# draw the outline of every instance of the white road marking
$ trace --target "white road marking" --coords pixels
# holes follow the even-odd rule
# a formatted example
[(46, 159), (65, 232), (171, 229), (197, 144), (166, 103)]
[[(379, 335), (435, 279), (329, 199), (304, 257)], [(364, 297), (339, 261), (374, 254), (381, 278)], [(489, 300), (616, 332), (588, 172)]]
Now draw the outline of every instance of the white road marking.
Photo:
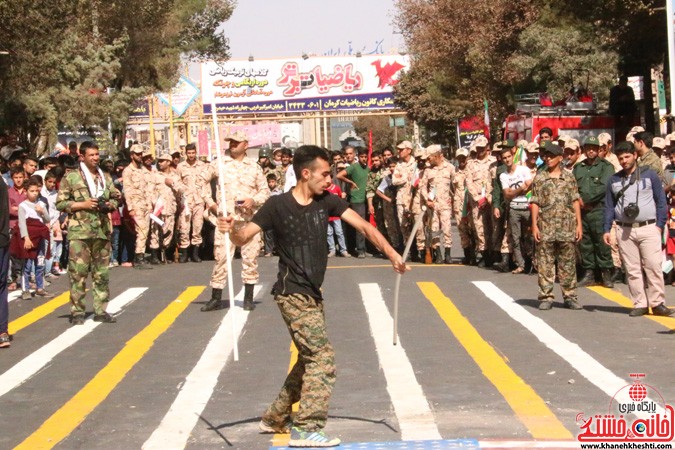
[(378, 285), (374, 283), (359, 284), (363, 301), (368, 317), (380, 364), (384, 373), (387, 385), (387, 390), (390, 396), (400, 428), (402, 440), (432, 440), (441, 438), (435, 420), (423, 391), (415, 376), (412, 366), (401, 343), (396, 346), (392, 345), (391, 336), (391, 331), (393, 327), (393, 320), (387, 308)]
[[(101, 323), (92, 321), (94, 316), (90, 316), (83, 325), (73, 326), (48, 343), (26, 357), (0, 376), (0, 397), (6, 393), (22, 384), (41, 370), (60, 353), (68, 348), (90, 333)], [(142, 295), (147, 290), (146, 286), (138, 288), (129, 288), (109, 302), (107, 312), (113, 315)]]
[[(199, 360), (185, 380), (176, 398), (159, 425), (143, 445), (141, 449), (184, 449), (191, 432), (196, 424), (207, 403), (211, 397), (219, 376), (233, 351), (232, 339), (231, 309), (223, 318), (218, 329), (209, 342)], [(249, 314), (238, 306), (235, 313), (237, 317), (236, 328), (236, 340), (240, 337)], [(260, 293), (262, 286), (257, 284), (254, 289), (254, 299)], [(243, 289), (235, 296), (236, 300), (243, 300)]]
[(490, 282), (484, 281), (476, 281), (472, 283), (477, 287), (492, 301), (517, 322), (527, 329), (543, 344), (562, 358), (590, 382), (611, 398), (615, 398), (620, 401), (626, 401), (630, 402), (628, 389), (623, 389), (630, 383), (614, 374), (576, 344), (563, 337), (543, 320), (527, 311), (524, 307), (516, 303), (514, 299)]

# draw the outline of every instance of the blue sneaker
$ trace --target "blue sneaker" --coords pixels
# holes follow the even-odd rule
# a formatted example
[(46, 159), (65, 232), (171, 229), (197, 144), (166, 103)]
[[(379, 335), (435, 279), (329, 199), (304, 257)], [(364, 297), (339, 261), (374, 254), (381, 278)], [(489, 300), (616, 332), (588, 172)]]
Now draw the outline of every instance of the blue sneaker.
[(341, 441), (337, 438), (330, 439), (323, 431), (303, 431), (295, 427), (292, 427), (289, 443), (289, 447), (317, 448), (332, 447), (338, 446)]

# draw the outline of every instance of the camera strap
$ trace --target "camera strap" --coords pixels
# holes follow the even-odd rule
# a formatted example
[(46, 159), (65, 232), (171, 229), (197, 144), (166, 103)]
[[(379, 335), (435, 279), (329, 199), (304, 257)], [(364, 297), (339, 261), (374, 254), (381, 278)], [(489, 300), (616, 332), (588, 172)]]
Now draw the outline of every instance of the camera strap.
[[(636, 173), (632, 175), (629, 184), (623, 186), (621, 190), (617, 192), (614, 196), (615, 203), (619, 203), (618, 202), (624, 195), (627, 190), (634, 184), (639, 180), (639, 165), (636, 169)], [(637, 201), (637, 193), (636, 195), (636, 203)]]
[(98, 176), (95, 180), (91, 173), (83, 162), (80, 162), (80, 169), (81, 175), (87, 185), (91, 198), (97, 199), (103, 195), (105, 188), (105, 179), (102, 170), (97, 166)]

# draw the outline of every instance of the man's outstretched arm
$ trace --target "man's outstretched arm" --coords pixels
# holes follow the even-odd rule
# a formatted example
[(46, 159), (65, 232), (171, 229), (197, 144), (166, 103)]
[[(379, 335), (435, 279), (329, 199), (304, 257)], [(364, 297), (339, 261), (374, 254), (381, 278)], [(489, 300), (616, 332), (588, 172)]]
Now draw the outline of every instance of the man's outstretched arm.
[(258, 225), (252, 222), (248, 222), (240, 225), (235, 223), (233, 216), (222, 217), (218, 217), (218, 232), (225, 233), (229, 232), (231, 241), (237, 246), (241, 247), (250, 241), (256, 234), (260, 233), (261, 229)]

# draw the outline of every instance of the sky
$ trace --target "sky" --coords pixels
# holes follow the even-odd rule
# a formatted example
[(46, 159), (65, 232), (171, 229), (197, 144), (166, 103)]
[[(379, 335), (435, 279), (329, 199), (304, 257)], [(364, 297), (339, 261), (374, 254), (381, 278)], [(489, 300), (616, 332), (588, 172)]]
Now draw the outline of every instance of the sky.
[(246, 59), (250, 56), (261, 59), (295, 57), (306, 54), (327, 55), (348, 54), (360, 51), (364, 54), (396, 52), (404, 47), (402, 36), (396, 32), (393, 23), (395, 12), (394, 0), (238, 0), (231, 19), (224, 24), (223, 29), (230, 42), (231, 59)]

